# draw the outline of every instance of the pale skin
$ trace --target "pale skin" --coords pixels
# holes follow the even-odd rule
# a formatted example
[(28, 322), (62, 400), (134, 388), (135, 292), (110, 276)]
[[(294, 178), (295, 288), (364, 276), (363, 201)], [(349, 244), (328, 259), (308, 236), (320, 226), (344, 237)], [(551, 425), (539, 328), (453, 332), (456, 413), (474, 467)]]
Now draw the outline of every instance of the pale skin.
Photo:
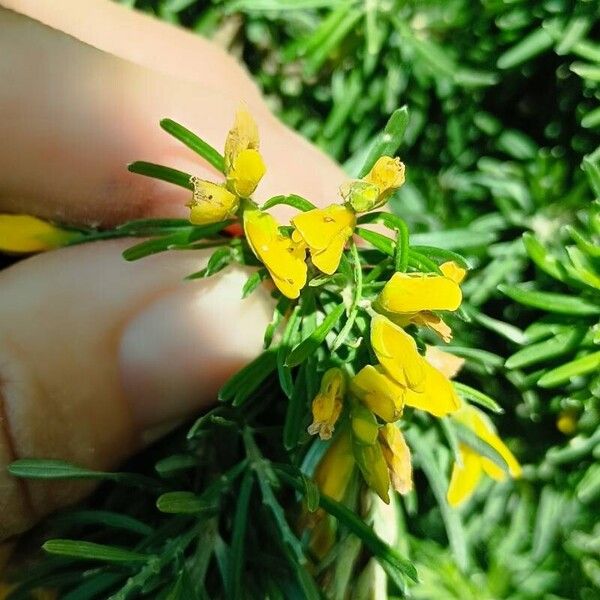
[[(182, 282), (184, 275), (200, 269), (208, 257), (200, 253), (169, 253), (128, 264), (120, 256), (132, 240), (121, 240), (63, 249), (24, 260), (0, 273), (0, 540), (25, 530), (42, 515), (80, 498), (88, 488), (79, 484), (47, 484), (17, 481), (6, 474), (6, 465), (18, 457), (59, 458), (106, 470), (182, 419), (210, 405), (225, 378), (259, 352), (264, 328), (272, 314), (268, 290), (259, 290), (249, 301), (239, 299), (245, 273), (234, 269), (207, 281)], [(187, 191), (126, 172), (125, 165), (134, 160), (150, 160), (218, 181), (218, 175), (192, 153), (157, 127), (161, 117), (174, 118), (220, 148), (238, 105), (244, 101), (258, 122), (268, 171), (256, 194), (259, 199), (282, 193), (298, 193), (321, 205), (335, 200), (344, 175), (336, 164), (279, 122), (268, 109), (248, 74), (220, 48), (201, 38), (103, 0), (0, 0), (0, 212), (29, 214), (73, 224), (111, 226), (136, 217), (186, 215)]]

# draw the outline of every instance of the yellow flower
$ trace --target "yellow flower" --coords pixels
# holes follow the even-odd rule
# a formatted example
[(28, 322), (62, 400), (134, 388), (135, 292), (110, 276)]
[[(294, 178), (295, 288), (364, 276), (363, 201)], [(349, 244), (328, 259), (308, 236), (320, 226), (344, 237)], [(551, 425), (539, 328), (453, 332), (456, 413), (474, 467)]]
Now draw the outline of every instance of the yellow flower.
[(390, 313), (399, 314), (414, 314), (422, 311), (443, 310), (454, 311), (459, 307), (462, 300), (462, 294), (459, 286), (455, 281), (444, 275), (434, 275), (419, 273), (406, 273), (396, 272), (385, 285), (377, 300), (377, 306)]
[(314, 479), (322, 494), (326, 495), (338, 501), (342, 500), (355, 468), (355, 461), (352, 448), (352, 437), (349, 429), (345, 429), (335, 438), (327, 449), (323, 457), (316, 468)]
[(442, 417), (452, 413), (458, 410), (460, 406), (460, 400), (451, 383), (448, 378), (424, 359), (423, 358), (424, 374), (425, 372), (423, 387), (418, 391), (408, 389), (405, 398), (405, 404), (414, 408), (426, 411), (437, 417)]
[[(447, 494), (447, 500), (451, 506), (457, 506), (468, 499), (473, 493), (483, 473), (498, 481), (506, 479), (506, 473), (495, 463), (488, 458), (481, 456), (469, 446), (461, 443), (459, 446), (461, 463), (454, 464), (450, 483)], [(492, 424), (485, 414), (471, 405), (464, 404), (454, 416), (456, 420), (472, 430), (477, 436), (499, 453), (506, 463), (510, 476), (514, 478), (519, 478), (522, 472), (521, 467), (514, 456), (497, 434)]]
[(376, 315), (371, 321), (371, 344), (381, 365), (387, 374), (400, 385), (416, 390), (422, 389), (425, 376), (425, 362), (423, 358), (418, 352), (414, 339), (401, 328), (382, 315)]
[(192, 200), (188, 205), (191, 210), (190, 217), (190, 221), (196, 225), (204, 225), (227, 220), (235, 216), (239, 206), (239, 200), (237, 196), (233, 194), (224, 186), (200, 179), (194, 176), (189, 179), (194, 187)]
[(389, 423), (380, 428), (379, 435), (383, 454), (389, 469), (392, 484), (395, 490), (401, 494), (406, 494), (413, 490), (413, 481), (412, 472), (411, 453), (402, 433), (396, 424)]
[(444, 375), (430, 364), (418, 352), (414, 339), (400, 327), (381, 315), (376, 315), (373, 319), (371, 325), (371, 343), (385, 374), (397, 384), (406, 388), (403, 399), (405, 405), (424, 410), (437, 417), (441, 417), (457, 410), (460, 406), (459, 399), (450, 382)]
[(77, 234), (73, 232), (66, 231), (38, 218), (26, 215), (16, 215), (0, 214), (0, 252), (15, 253), (15, 254), (41, 252), (64, 246)]
[(445, 276), (453, 281), (459, 285), (464, 279), (466, 275), (466, 270), (453, 261), (449, 261), (444, 263), (440, 267), (440, 269)]
[(389, 495), (390, 479), (387, 464), (384, 457), (382, 449), (379, 443), (369, 444), (355, 443), (353, 444), (354, 456), (367, 485), (376, 492), (385, 503), (390, 503)]
[(405, 168), (403, 163), (397, 158), (382, 156), (377, 161), (370, 171), (363, 179), (347, 182), (341, 186), (340, 192), (345, 201), (357, 212), (366, 212), (382, 206), (386, 203), (390, 195), (405, 182)]
[(319, 434), (320, 438), (324, 440), (331, 438), (336, 423), (339, 418), (343, 405), (343, 400), (346, 388), (346, 381), (345, 376), (342, 370), (338, 368), (332, 368), (324, 373), (321, 383), (319, 392), (313, 400), (312, 405), (313, 422), (308, 428), (308, 433), (312, 435)]
[(465, 359), (440, 349), (434, 346), (427, 345), (426, 350), (425, 359), (435, 368), (440, 371), (443, 375), (449, 379), (453, 379), (458, 373), (465, 363)]
[(401, 417), (404, 405), (404, 399), (406, 388), (397, 383), (386, 375), (382, 368), (366, 365), (352, 379), (350, 385), (351, 392), (369, 409), (386, 422), (394, 422)]
[(246, 198), (252, 194), (265, 173), (266, 168), (259, 152), (259, 139), (257, 126), (249, 112), (244, 107), (237, 111), (233, 127), (229, 132), (226, 139), (224, 152), (225, 166), (225, 173), (228, 189), (239, 197)]
[(313, 264), (322, 272), (329, 275), (333, 274), (338, 268), (345, 245), (352, 234), (356, 223), (356, 216), (354, 212), (342, 205), (332, 205), (323, 209), (314, 209), (297, 215), (292, 220), (295, 230), (292, 236), (295, 241), (305, 243), (309, 248)]
[(255, 255), (267, 268), (275, 284), (282, 293), (289, 298), (297, 298), (306, 283), (307, 275), (307, 267), (305, 261), (305, 247), (284, 236), (279, 232), (277, 223), (271, 215), (257, 210), (251, 209), (244, 211), (244, 228), (247, 240)]
[(558, 430), (562, 433), (566, 435), (570, 435), (574, 434), (577, 430), (578, 421), (577, 416), (577, 411), (567, 409), (560, 412), (556, 421), (556, 426)]
[(437, 315), (430, 311), (439, 310), (456, 311), (462, 300), (462, 294), (459, 284), (464, 278), (466, 271), (453, 262), (447, 262), (440, 266), (443, 275), (437, 275), (418, 273), (395, 273), (386, 284), (374, 304), (374, 308), (402, 327), (411, 323), (429, 328), (441, 337), (446, 343), (452, 339), (452, 332), (449, 326)]

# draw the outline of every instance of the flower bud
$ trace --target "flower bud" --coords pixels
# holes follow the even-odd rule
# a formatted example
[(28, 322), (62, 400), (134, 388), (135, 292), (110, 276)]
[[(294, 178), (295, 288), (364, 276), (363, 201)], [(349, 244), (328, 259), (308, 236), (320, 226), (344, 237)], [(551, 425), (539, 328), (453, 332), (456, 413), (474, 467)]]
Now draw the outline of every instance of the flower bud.
[(239, 206), (239, 199), (222, 185), (217, 184), (194, 177), (193, 176), (190, 180), (194, 187), (192, 200), (188, 205), (191, 210), (190, 215), (190, 222), (196, 225), (205, 225), (227, 220), (235, 217), (237, 211)]
[(324, 373), (322, 380), (319, 393), (314, 398), (312, 405), (313, 422), (308, 428), (308, 433), (312, 435), (319, 434), (321, 439), (330, 439), (333, 433), (335, 425), (340, 416), (343, 405), (343, 400), (346, 389), (346, 378), (344, 372), (338, 368), (332, 368)]

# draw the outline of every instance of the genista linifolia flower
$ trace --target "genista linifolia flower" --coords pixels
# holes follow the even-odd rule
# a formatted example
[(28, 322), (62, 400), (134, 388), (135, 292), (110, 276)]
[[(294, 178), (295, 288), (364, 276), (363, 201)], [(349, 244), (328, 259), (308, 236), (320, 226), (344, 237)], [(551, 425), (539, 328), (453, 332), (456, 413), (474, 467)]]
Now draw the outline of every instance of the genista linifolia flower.
[(5, 252), (13, 254), (22, 254), (46, 251), (64, 246), (74, 237), (76, 233), (64, 230), (38, 218), (27, 215), (18, 215), (0, 214), (0, 252)]
[(368, 174), (360, 180), (356, 180), (345, 183), (340, 188), (340, 193), (345, 202), (357, 213), (367, 212), (383, 206), (388, 200), (392, 193), (403, 185), (405, 178), (405, 168), (403, 163), (397, 158), (382, 156), (376, 162)]
[(365, 365), (350, 381), (350, 392), (381, 419), (387, 422), (394, 422), (401, 417), (404, 406), (404, 399), (407, 388), (399, 384), (389, 377), (380, 366)]
[(422, 356), (418, 352), (414, 339), (400, 327), (381, 315), (376, 315), (371, 321), (371, 344), (385, 374), (395, 382), (406, 389), (403, 399), (405, 405), (426, 411), (437, 417), (441, 417), (456, 411), (460, 405), (459, 399), (451, 383), (441, 372), (436, 369)]
[(410, 450), (401, 431), (396, 424), (388, 423), (383, 426), (379, 431), (379, 439), (381, 444), (383, 455), (385, 459), (389, 470), (391, 482), (394, 489), (401, 494), (406, 494), (413, 490), (413, 484), (411, 454)]
[(333, 439), (319, 463), (316, 469), (314, 477), (315, 482), (318, 486), (321, 493), (339, 501), (343, 499), (347, 488), (355, 469), (356, 463), (353, 452), (352, 435), (350, 429), (346, 427)]
[(244, 108), (240, 108), (236, 114), (234, 125), (227, 135), (224, 152), (224, 162), (227, 187), (234, 194), (242, 198), (247, 198), (252, 195), (267, 169), (259, 152), (259, 138), (257, 125), (248, 111)]
[(223, 221), (234, 218), (239, 207), (239, 198), (228, 190), (225, 186), (213, 183), (193, 176), (190, 181), (194, 187), (192, 201), (187, 205), (190, 209), (190, 222), (196, 225), (204, 225)]
[(346, 390), (346, 377), (343, 371), (338, 368), (332, 368), (325, 372), (322, 378), (319, 392), (315, 397), (312, 403), (312, 409), (313, 421), (308, 428), (309, 434), (314, 435), (318, 434), (322, 440), (330, 439), (340, 415), (343, 407), (343, 401)]
[(278, 289), (286, 296), (293, 299), (298, 298), (307, 278), (307, 266), (305, 262), (305, 246), (282, 234), (275, 219), (269, 214), (256, 209), (244, 210), (243, 224), (247, 240), (256, 257), (265, 265)]
[(355, 212), (342, 205), (335, 204), (323, 209), (315, 209), (296, 215), (291, 221), (295, 229), (291, 238), (298, 243), (303, 243), (308, 247), (313, 264), (322, 272), (329, 275), (333, 274), (338, 268), (345, 245), (352, 235), (356, 222)]
[(452, 418), (470, 429), (483, 441), (493, 448), (505, 462), (508, 469), (508, 474), (491, 459), (481, 455), (465, 443), (459, 444), (460, 462), (454, 464), (447, 494), (447, 500), (451, 506), (457, 506), (466, 501), (474, 492), (481, 478), (484, 473), (497, 481), (504, 481), (508, 475), (518, 479), (521, 475), (521, 467), (512, 453), (497, 434), (491, 422), (483, 412), (473, 406), (463, 403), (459, 411), (454, 414)]
[(462, 293), (459, 285), (467, 272), (454, 262), (447, 262), (440, 266), (441, 274), (408, 273), (396, 272), (386, 284), (374, 303), (374, 308), (401, 326), (406, 326), (411, 323), (429, 328), (434, 331), (446, 342), (450, 341), (452, 336), (450, 327), (437, 315), (433, 311), (456, 311), (460, 306), (462, 299)]
[(390, 480), (388, 468), (381, 446), (377, 440), (372, 444), (365, 444), (355, 439), (354, 437), (353, 444), (354, 457), (364, 479), (367, 484), (385, 503), (389, 503), (390, 499), (389, 496)]

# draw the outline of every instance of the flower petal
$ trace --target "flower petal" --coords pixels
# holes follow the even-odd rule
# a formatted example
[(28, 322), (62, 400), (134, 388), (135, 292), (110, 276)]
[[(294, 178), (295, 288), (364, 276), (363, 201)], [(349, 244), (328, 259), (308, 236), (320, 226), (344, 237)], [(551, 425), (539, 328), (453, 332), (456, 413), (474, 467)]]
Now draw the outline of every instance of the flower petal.
[(226, 173), (230, 170), (239, 154), (243, 151), (249, 149), (258, 150), (259, 146), (259, 137), (257, 125), (253, 118), (246, 108), (242, 106), (236, 112), (234, 123), (226, 138), (224, 153)]
[(266, 171), (266, 167), (260, 153), (254, 149), (245, 149), (238, 154), (233, 161), (231, 167), (227, 173), (227, 187), (238, 196), (243, 198), (247, 198), (252, 195)]
[(401, 328), (393, 323), (389, 319), (377, 314), (371, 321), (371, 343), (379, 361), (388, 375), (400, 384), (415, 390), (422, 389), (423, 381), (425, 377), (425, 360), (419, 355), (414, 339)]
[(354, 212), (342, 205), (335, 204), (323, 209), (314, 209), (297, 215), (292, 219), (292, 223), (312, 252), (326, 249), (339, 234), (346, 233), (348, 229), (353, 230), (356, 223), (356, 217)]
[(462, 293), (457, 283), (446, 276), (421, 274), (411, 274), (396, 272), (385, 285), (376, 302), (383, 310), (393, 313), (417, 313), (421, 311), (442, 310), (454, 311), (459, 307), (462, 300)]
[(391, 379), (379, 368), (367, 365), (352, 378), (350, 385), (351, 392), (369, 409), (386, 422), (393, 422), (399, 419), (402, 414), (406, 389)]
[(244, 228), (249, 245), (259, 260), (264, 263), (270, 273), (275, 284), (284, 295), (290, 298), (297, 298), (306, 283), (307, 275), (307, 267), (304, 261), (304, 250), (288, 238), (282, 236), (279, 232), (277, 222), (270, 214), (257, 210), (245, 210), (244, 215)]
[(314, 479), (320, 490), (324, 494), (338, 501), (342, 500), (349, 482), (352, 476), (356, 462), (354, 457), (352, 445), (352, 439), (350, 431), (347, 429), (337, 436), (330, 445), (316, 468)]
[(0, 218), (0, 252), (15, 253), (30, 253), (50, 250), (66, 245), (76, 233), (64, 230), (38, 218), (27, 215), (10, 215), (2, 214)]
[(482, 467), (479, 455), (464, 444), (460, 444), (461, 461), (462, 465), (455, 461), (447, 494), (447, 500), (451, 507), (456, 507), (471, 497), (481, 478), (482, 472)]
[(396, 424), (388, 423), (381, 428), (379, 434), (383, 454), (389, 469), (392, 484), (395, 490), (401, 494), (406, 494), (413, 490), (413, 479), (412, 472), (411, 453), (402, 433)]
[(438, 417), (442, 417), (454, 412), (460, 408), (460, 400), (451, 383), (442, 373), (432, 366), (427, 361), (423, 361), (425, 375), (422, 389), (419, 391), (408, 390), (405, 397), (405, 401), (406, 405), (428, 412), (434, 416)]
[(440, 269), (445, 276), (453, 281), (459, 285), (464, 279), (466, 275), (466, 270), (453, 261), (449, 261), (444, 263), (440, 267)]
[(238, 198), (223, 186), (193, 176), (190, 180), (194, 187), (193, 194), (193, 199), (189, 205), (190, 209), (190, 222), (196, 225), (203, 225), (220, 222), (234, 217), (239, 206), (239, 202)]

